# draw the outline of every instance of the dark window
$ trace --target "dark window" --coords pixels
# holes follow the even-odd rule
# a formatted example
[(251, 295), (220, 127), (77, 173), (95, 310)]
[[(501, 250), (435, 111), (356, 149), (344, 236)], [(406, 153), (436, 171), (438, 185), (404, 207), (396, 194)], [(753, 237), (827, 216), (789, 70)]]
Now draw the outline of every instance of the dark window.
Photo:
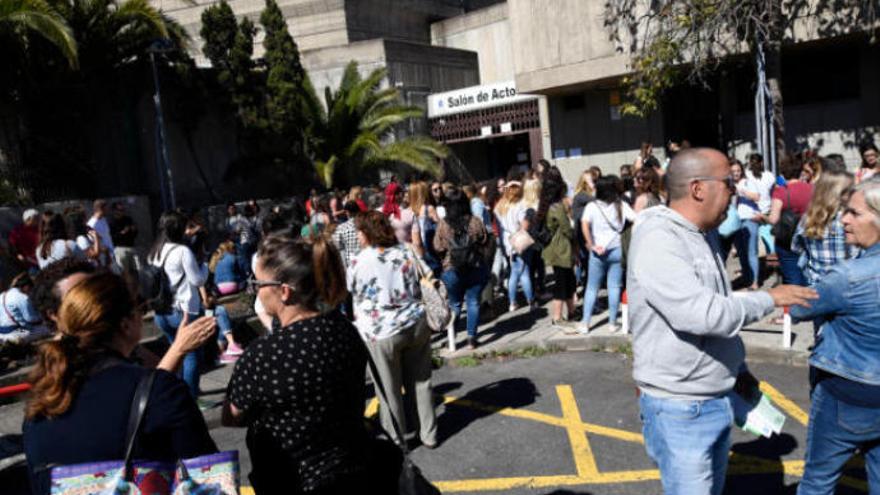
[(585, 98), (583, 94), (576, 94), (574, 95), (570, 95), (563, 97), (563, 107), (565, 111), (581, 110), (585, 108)]

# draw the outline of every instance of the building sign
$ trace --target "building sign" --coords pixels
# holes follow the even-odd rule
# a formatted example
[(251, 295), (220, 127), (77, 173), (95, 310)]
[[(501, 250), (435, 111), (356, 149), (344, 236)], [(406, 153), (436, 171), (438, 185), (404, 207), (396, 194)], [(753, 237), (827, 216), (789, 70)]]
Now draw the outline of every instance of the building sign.
[(523, 95), (518, 93), (514, 81), (510, 81), (488, 85), (470, 87), (447, 92), (428, 95), (428, 117), (431, 118), (464, 112), (518, 102), (536, 99), (536, 95)]

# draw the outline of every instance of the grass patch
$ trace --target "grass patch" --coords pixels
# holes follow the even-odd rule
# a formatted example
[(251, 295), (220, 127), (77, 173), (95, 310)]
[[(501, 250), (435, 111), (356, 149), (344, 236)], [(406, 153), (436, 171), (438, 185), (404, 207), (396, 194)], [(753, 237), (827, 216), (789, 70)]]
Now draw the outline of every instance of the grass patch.
[(487, 361), (494, 362), (502, 362), (515, 359), (530, 359), (560, 352), (565, 350), (558, 346), (552, 345), (547, 347), (535, 346), (531, 346), (520, 349), (507, 351), (492, 351), (485, 353), (476, 353), (472, 355), (451, 360), (452, 365), (458, 367), (473, 367), (478, 366)]

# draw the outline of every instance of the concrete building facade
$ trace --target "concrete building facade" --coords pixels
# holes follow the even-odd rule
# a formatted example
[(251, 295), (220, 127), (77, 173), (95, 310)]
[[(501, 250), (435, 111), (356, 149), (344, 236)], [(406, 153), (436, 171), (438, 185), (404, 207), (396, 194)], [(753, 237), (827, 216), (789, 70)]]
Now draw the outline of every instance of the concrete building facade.
[[(503, 174), (508, 168), (545, 157), (554, 161), (572, 181), (582, 169), (594, 165), (615, 173), (622, 164), (633, 163), (641, 141), (652, 142), (660, 159), (665, 142), (687, 139), (691, 144), (717, 147), (742, 158), (755, 149), (753, 107), (754, 65), (747, 56), (731, 60), (705, 87), (678, 87), (667, 93), (660, 109), (646, 118), (621, 116), (622, 81), (629, 71), (629, 58), (614, 47), (603, 21), (604, 0), (278, 0), (300, 49), (303, 63), (317, 89), (336, 86), (348, 61), (357, 60), (364, 73), (380, 66), (389, 69), (386, 84), (398, 87), (406, 101), (428, 109), (428, 121), (414, 124), (410, 131), (430, 133), (447, 143), (476, 178)], [(850, 167), (858, 166), (858, 143), (880, 137), (880, 49), (855, 36), (821, 40), (808, 21), (798, 26), (799, 39), (809, 40), (786, 48), (783, 54), (783, 95), (785, 99), (786, 135), (789, 149), (817, 148), (822, 154), (841, 153)], [(438, 116), (429, 101), (443, 102), (460, 91), (477, 95), (498, 86), (538, 97), (510, 105), (504, 102), (475, 109), (466, 105)], [(198, 49), (201, 11), (213, 2), (192, 4), (179, 0), (150, 0), (186, 27)], [(257, 20), (265, 0), (228, 0), (236, 14)], [(257, 56), (263, 50), (258, 39)]]

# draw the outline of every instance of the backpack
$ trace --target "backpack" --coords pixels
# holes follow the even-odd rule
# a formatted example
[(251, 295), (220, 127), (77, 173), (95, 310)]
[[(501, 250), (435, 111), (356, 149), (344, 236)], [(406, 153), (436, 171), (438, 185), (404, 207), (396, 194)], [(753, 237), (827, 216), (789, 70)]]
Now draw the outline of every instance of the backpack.
[(791, 210), (791, 197), (789, 187), (785, 187), (787, 199), (787, 206), (784, 205), (779, 220), (772, 228), (772, 232), (775, 244), (787, 250), (791, 250), (791, 243), (800, 220), (800, 216), (795, 213)]
[(478, 269), (482, 263), (483, 259), (479, 251), (479, 247), (475, 241), (469, 236), (467, 230), (460, 232), (453, 232), (450, 242), (449, 254), (452, 268), (460, 273), (464, 273), (470, 270)]
[(172, 284), (164, 268), (166, 260), (177, 247), (172, 247), (158, 266), (148, 263), (139, 273), (139, 285), (140, 293), (146, 300), (147, 306), (157, 314), (168, 314), (172, 312), (176, 291), (185, 278), (185, 274), (176, 284)]

